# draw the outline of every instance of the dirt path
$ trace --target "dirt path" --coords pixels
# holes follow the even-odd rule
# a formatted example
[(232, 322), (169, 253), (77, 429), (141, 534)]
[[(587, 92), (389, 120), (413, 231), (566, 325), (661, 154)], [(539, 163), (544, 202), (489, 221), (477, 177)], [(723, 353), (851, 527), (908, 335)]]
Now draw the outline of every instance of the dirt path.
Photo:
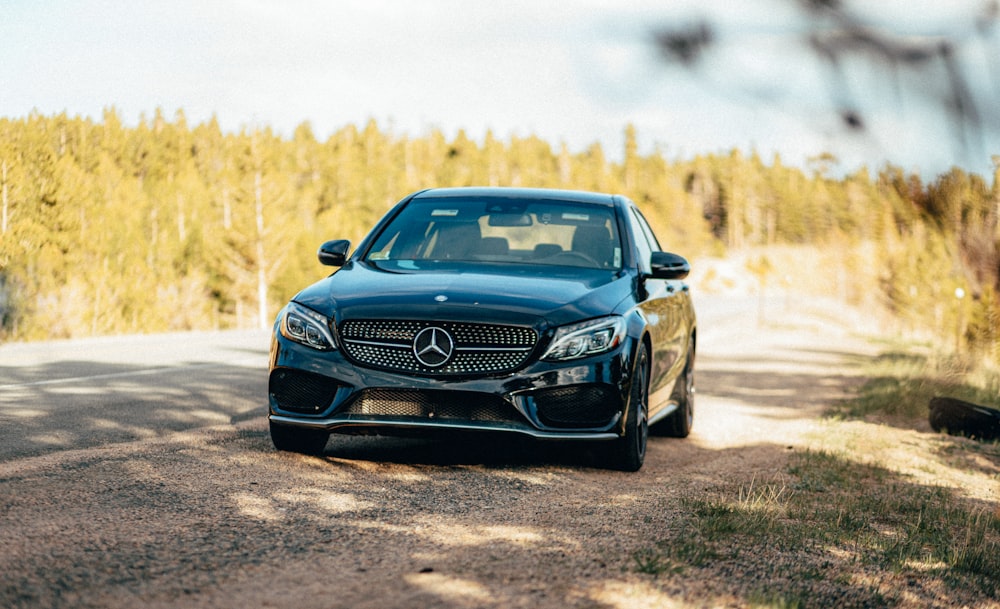
[(633, 556), (675, 531), (685, 499), (781, 475), (790, 453), (805, 447), (820, 424), (818, 413), (857, 383), (856, 356), (872, 350), (831, 314), (801, 313), (777, 307), (765, 327), (758, 327), (756, 304), (737, 303), (703, 313), (698, 360), (696, 430), (687, 441), (652, 437), (645, 467), (635, 475), (593, 468), (584, 455), (564, 448), (494, 440), (452, 444), (423, 440), (332, 438), (323, 459), (277, 453), (270, 445), (263, 418), (147, 440), (0, 462), (0, 607), (372, 607), (663, 607), (746, 606), (741, 585), (720, 571), (711, 577), (653, 576), (637, 572)]

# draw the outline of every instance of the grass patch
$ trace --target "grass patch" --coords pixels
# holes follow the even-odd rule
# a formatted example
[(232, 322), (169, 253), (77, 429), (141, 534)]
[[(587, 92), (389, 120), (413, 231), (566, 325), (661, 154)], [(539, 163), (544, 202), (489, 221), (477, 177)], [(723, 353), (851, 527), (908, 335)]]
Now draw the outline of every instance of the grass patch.
[(634, 553), (632, 557), (635, 564), (635, 570), (641, 573), (656, 576), (667, 574), (682, 574), (690, 568), (697, 568), (704, 567), (721, 558), (710, 544), (705, 543), (703, 539), (695, 536), (661, 543), (653, 548), (645, 548)]
[(756, 607), (849, 606), (894, 607), (898, 586), (920, 584), (950, 591), (959, 606), (969, 593), (974, 598), (998, 599), (997, 576), (1000, 571), (1000, 514), (981, 504), (957, 496), (951, 489), (911, 483), (878, 466), (854, 463), (845, 456), (824, 451), (806, 451), (792, 455), (784, 477), (769, 481), (754, 480), (725, 494), (681, 501), (683, 515), (670, 537), (634, 556), (638, 572), (656, 575), (674, 575), (701, 568), (696, 577), (710, 577), (718, 571), (729, 575), (721, 584)]
[(860, 388), (857, 396), (836, 406), (833, 411), (835, 415), (861, 418), (872, 415), (906, 419), (926, 419), (930, 399), (936, 396), (947, 396), (991, 407), (1000, 407), (1000, 371), (986, 365), (963, 357), (928, 353), (913, 345), (907, 350), (888, 351), (865, 363), (863, 372), (868, 379)]
[[(992, 598), (997, 594), (995, 576), (1000, 570), (1000, 514), (985, 507), (959, 498), (949, 488), (920, 485), (893, 478), (889, 472), (876, 466), (850, 463), (830, 453), (809, 451), (793, 456), (789, 471), (800, 483), (793, 500), (790, 515), (807, 524), (817, 539), (844, 551), (860, 563), (886, 571), (903, 572), (908, 571), (936, 573), (946, 580), (958, 580), (976, 584)], [(825, 479), (825, 485), (818, 487), (808, 480)]]
[(787, 492), (783, 484), (761, 483), (754, 478), (749, 485), (740, 487), (735, 501), (724, 499), (684, 499), (681, 504), (696, 517), (695, 525), (701, 538), (711, 541), (722, 539), (732, 535), (765, 535), (781, 526), (785, 510), (784, 499)]
[[(747, 606), (773, 609), (807, 607), (975, 606), (1000, 601), (1000, 511), (992, 501), (963, 494), (964, 485), (997, 480), (1000, 445), (945, 440), (914, 443), (915, 451), (878, 442), (891, 442), (874, 432), (862, 439), (832, 438), (844, 451), (812, 450), (790, 453), (787, 468), (769, 480), (754, 479), (704, 496), (680, 500), (681, 515), (662, 540), (634, 555), (637, 572), (660, 576), (709, 580), (716, 589), (741, 599)], [(974, 366), (959, 358), (938, 356), (916, 349), (891, 351), (864, 364), (868, 379), (855, 398), (839, 405), (834, 413), (843, 417), (926, 421), (931, 397), (948, 396), (992, 407), (1000, 407), (1000, 374), (994, 369)], [(952, 487), (948, 479), (911, 477), (880, 465), (876, 452), (903, 457), (909, 453), (918, 464), (934, 453), (960, 477)], [(840, 424), (832, 420), (829, 433), (838, 433)]]

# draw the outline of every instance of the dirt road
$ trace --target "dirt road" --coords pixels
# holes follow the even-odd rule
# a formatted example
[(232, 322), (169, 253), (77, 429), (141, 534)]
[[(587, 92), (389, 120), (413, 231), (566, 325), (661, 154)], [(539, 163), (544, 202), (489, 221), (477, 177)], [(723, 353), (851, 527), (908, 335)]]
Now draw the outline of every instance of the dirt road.
[[(644, 469), (634, 475), (600, 469), (582, 451), (566, 447), (477, 438), (470, 442), (333, 437), (322, 459), (276, 452), (270, 444), (264, 418), (264, 344), (245, 349), (232, 369), (204, 361), (198, 369), (214, 375), (210, 383), (195, 370), (128, 375), (169, 366), (161, 362), (136, 362), (133, 368), (108, 367), (103, 385), (80, 397), (89, 406), (66, 415), (82, 421), (109, 401), (117, 405), (106, 434), (74, 446), (72, 420), (61, 422), (49, 448), (22, 439), (41, 435), (38, 419), (64, 416), (39, 406), (22, 413), (24, 401), (39, 390), (29, 357), (0, 368), (9, 377), (0, 389), (0, 428), (5, 445), (23, 441), (0, 461), (0, 607), (352, 607), (662, 607), (745, 606), (747, 585), (720, 571), (709, 577), (651, 576), (637, 571), (634, 555), (654, 544), (675, 526), (685, 498), (780, 474), (789, 455), (807, 444), (825, 404), (842, 397), (857, 383), (854, 355), (872, 350), (831, 314), (797, 311), (776, 305), (761, 328), (753, 298), (701, 306), (695, 432), (686, 440), (652, 437)], [(128, 411), (174, 400), (184, 407), (158, 413), (166, 429), (153, 430), (131, 419)], [(87, 384), (67, 372), (67, 383), (45, 387), (50, 396)], [(225, 384), (232, 383), (233, 402), (226, 401)]]

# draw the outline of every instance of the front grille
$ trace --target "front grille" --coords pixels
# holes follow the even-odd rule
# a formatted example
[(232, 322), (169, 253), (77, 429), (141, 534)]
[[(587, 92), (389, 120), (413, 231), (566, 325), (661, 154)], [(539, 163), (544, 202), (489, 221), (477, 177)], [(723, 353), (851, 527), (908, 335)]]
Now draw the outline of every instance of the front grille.
[(519, 415), (511, 405), (498, 396), (473, 392), (457, 391), (432, 391), (371, 389), (365, 391), (345, 409), (337, 413), (392, 418), (416, 418), (436, 420), (491, 422), (515, 422), (520, 420)]
[(622, 408), (621, 399), (612, 388), (598, 385), (585, 385), (581, 386), (560, 387), (538, 391), (533, 394), (536, 410), (540, 421), (549, 427), (570, 428), (594, 428), (605, 427)]
[[(537, 334), (533, 329), (526, 327), (489, 324), (419, 321), (375, 320), (349, 320), (340, 325), (339, 331), (345, 354), (358, 364), (387, 370), (434, 375), (494, 374), (512, 371), (523, 365), (536, 344)], [(454, 347), (450, 357), (440, 365), (430, 366), (418, 361), (413, 343), (420, 332), (428, 328), (441, 328), (450, 338)]]
[(324, 376), (292, 369), (274, 369), (269, 378), (269, 393), (281, 409), (310, 414), (317, 414), (329, 407), (339, 386), (330, 379)]

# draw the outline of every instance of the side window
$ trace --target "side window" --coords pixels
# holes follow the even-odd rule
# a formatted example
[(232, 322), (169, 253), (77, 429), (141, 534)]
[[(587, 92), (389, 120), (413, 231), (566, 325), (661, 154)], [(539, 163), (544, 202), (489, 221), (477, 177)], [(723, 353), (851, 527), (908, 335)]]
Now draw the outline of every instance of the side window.
[(658, 251), (658, 245), (654, 238), (651, 244), (649, 237), (650, 233), (648, 227), (642, 217), (635, 208), (630, 208), (628, 219), (630, 225), (630, 229), (636, 244), (636, 251), (638, 258), (638, 267), (641, 273), (647, 273), (651, 272), (650, 263), (651, 254), (654, 248)]
[(644, 234), (650, 245), (653, 251), (663, 251), (658, 241), (648, 223), (642, 214), (638, 209), (633, 208), (633, 213), (635, 214)]

